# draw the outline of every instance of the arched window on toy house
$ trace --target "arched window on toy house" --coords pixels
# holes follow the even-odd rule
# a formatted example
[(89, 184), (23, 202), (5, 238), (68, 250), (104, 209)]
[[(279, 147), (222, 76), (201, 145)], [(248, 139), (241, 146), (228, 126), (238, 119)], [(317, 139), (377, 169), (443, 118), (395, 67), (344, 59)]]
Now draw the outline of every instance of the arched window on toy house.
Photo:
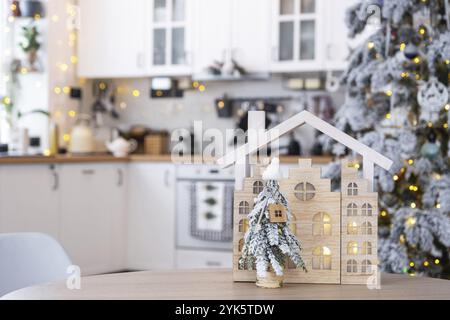
[(347, 224), (347, 234), (350, 235), (354, 235), (358, 234), (358, 224), (356, 222), (352, 221)]
[(347, 254), (350, 255), (354, 255), (358, 254), (358, 244), (354, 241), (349, 241), (347, 245)]
[(314, 236), (326, 236), (331, 235), (331, 220), (330, 216), (326, 213), (321, 212), (316, 214), (315, 214), (313, 218), (313, 229), (312, 231)]
[(361, 212), (362, 217), (363, 216), (372, 216), (373, 212), (373, 210), (371, 209), (373, 209), (371, 204), (367, 203), (363, 204)]
[(372, 224), (369, 222), (364, 222), (361, 226), (361, 234), (366, 235), (371, 235), (372, 233)]
[(348, 184), (348, 187), (347, 192), (348, 196), (354, 196), (358, 195), (358, 185), (356, 183), (352, 182)]
[(297, 184), (294, 189), (294, 194), (297, 199), (301, 201), (307, 201), (313, 199), (315, 195), (315, 188), (311, 183), (305, 182), (307, 183), (302, 182), (302, 183)]
[(361, 272), (367, 274), (372, 272), (372, 264), (370, 260), (363, 260), (361, 266)]
[(244, 244), (244, 239), (240, 239), (238, 243), (238, 251), (241, 252), (242, 252)]
[(246, 201), (241, 201), (239, 204), (238, 211), (239, 209), (239, 214), (246, 215), (248, 215), (250, 211), (250, 206), (248, 202)]
[(356, 204), (355, 203), (351, 203), (347, 205), (347, 216), (357, 216), (358, 212), (358, 208)]
[(312, 267), (313, 269), (324, 270), (331, 270), (331, 252), (329, 248), (327, 247), (316, 247), (313, 251), (312, 263)]
[(248, 230), (249, 226), (249, 223), (247, 219), (241, 219), (239, 222), (239, 232), (244, 233)]
[(253, 184), (253, 192), (255, 195), (259, 195), (262, 191), (264, 187), (264, 185), (262, 181), (255, 181)]
[(371, 255), (372, 253), (372, 246), (371, 242), (366, 241), (362, 243), (362, 254), (367, 255)]
[(357, 273), (357, 261), (353, 259), (347, 261), (347, 273)]

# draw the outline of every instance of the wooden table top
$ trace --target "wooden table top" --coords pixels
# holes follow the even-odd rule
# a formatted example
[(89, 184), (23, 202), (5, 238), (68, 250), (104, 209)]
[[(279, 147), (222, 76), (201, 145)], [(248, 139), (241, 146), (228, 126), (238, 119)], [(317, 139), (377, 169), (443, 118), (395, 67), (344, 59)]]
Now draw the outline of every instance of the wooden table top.
[(234, 299), (373, 299), (450, 299), (450, 281), (423, 277), (413, 277), (405, 275), (383, 274), (381, 280), (381, 290), (371, 290), (363, 285), (330, 285), (308, 284), (286, 284), (280, 289), (267, 289), (257, 288), (254, 283), (236, 283), (232, 281), (232, 272), (228, 269), (207, 269), (203, 270), (182, 270), (134, 272), (82, 277), (80, 290), (71, 290), (67, 289), (65, 282), (46, 284), (25, 288), (6, 295), (2, 299), (159, 299), (164, 300), (195, 299), (221, 299), (225, 300)]

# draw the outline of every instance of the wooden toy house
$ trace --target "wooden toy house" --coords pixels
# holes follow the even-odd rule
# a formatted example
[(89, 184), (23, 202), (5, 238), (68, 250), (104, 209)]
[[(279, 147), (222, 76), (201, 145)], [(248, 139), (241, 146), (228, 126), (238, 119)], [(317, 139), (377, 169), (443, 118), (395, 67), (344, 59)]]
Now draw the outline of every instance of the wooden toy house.
[[(300, 269), (291, 268), (291, 264), (287, 260), (284, 281), (288, 283), (316, 283), (367, 284), (369, 277), (373, 277), (378, 263), (377, 254), (377, 231), (378, 195), (373, 190), (373, 169), (376, 164), (387, 170), (392, 166), (392, 161), (308, 112), (304, 111), (268, 131), (264, 127), (264, 111), (249, 112), (249, 142), (224, 156), (218, 163), (225, 167), (235, 164), (234, 231), (233, 262), (233, 280), (238, 281), (256, 281), (256, 270), (241, 270), (238, 265), (244, 242), (244, 235), (248, 228), (247, 216), (253, 208), (254, 200), (264, 187), (262, 176), (263, 166), (257, 163), (251, 164), (250, 155), (293, 129), (306, 123), (323, 132), (362, 156), (363, 160), (363, 177), (359, 177), (358, 171), (344, 159), (341, 164), (341, 192), (331, 192), (331, 179), (322, 179), (321, 168), (312, 166), (311, 159), (300, 159), (297, 167), (290, 169), (288, 177), (279, 181), (280, 189), (286, 196), (292, 213), (291, 228), (300, 241), (303, 249), (302, 255), (308, 269), (307, 273)], [(271, 222), (283, 222), (286, 218), (285, 209), (275, 205), (269, 208)]]

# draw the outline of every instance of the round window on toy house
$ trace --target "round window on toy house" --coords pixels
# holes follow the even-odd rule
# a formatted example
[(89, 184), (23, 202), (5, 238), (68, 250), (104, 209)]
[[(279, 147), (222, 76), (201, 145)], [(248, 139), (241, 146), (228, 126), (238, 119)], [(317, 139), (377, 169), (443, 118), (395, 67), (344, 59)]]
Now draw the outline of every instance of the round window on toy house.
[(255, 181), (253, 184), (253, 193), (257, 195), (258, 195), (263, 191), (264, 185), (262, 181)]
[(248, 215), (250, 211), (250, 206), (248, 202), (246, 201), (241, 201), (238, 206), (239, 214), (246, 215)]
[(315, 188), (312, 184), (307, 182), (305, 183), (301, 183), (297, 184), (294, 189), (294, 194), (297, 199), (301, 201), (307, 201), (313, 199), (315, 195)]

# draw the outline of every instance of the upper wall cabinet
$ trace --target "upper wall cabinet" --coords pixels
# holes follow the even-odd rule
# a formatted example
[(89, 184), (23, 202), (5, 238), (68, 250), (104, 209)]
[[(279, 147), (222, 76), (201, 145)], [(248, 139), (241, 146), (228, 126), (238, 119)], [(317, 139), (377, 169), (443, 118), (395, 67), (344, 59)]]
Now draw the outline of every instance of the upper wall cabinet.
[(150, 14), (150, 24), (147, 31), (149, 32), (148, 37), (149, 58), (150, 62), (149, 75), (189, 75), (191, 72), (191, 65), (192, 55), (191, 46), (192, 38), (191, 34), (192, 0), (153, 0), (146, 3), (151, 7), (146, 9)]
[(345, 11), (357, 0), (274, 0), (272, 4), (273, 20), (271, 72), (301, 72), (331, 70), (343, 70), (346, 66), (346, 59), (349, 53), (349, 41), (347, 35), (347, 28), (345, 24)]
[(323, 63), (322, 59), (323, 41), (323, 20), (320, 15), (324, 10), (322, 1), (316, 0), (277, 0), (272, 2), (275, 7), (272, 10), (273, 14), (272, 59), (271, 70), (275, 72), (310, 71), (314, 71), (322, 68)]
[(270, 40), (271, 0), (194, 0), (195, 20), (193, 24), (194, 28), (194, 43), (193, 68), (196, 75), (204, 73), (207, 68), (215, 62), (224, 63), (232, 59), (249, 72), (267, 72), (269, 68), (270, 54)]
[(145, 43), (146, 33), (144, 29), (146, 0), (79, 0), (80, 12), (80, 24), (78, 50), (79, 61), (78, 66), (78, 73), (79, 77), (94, 78), (137, 77), (146, 75), (148, 67), (148, 60)]

